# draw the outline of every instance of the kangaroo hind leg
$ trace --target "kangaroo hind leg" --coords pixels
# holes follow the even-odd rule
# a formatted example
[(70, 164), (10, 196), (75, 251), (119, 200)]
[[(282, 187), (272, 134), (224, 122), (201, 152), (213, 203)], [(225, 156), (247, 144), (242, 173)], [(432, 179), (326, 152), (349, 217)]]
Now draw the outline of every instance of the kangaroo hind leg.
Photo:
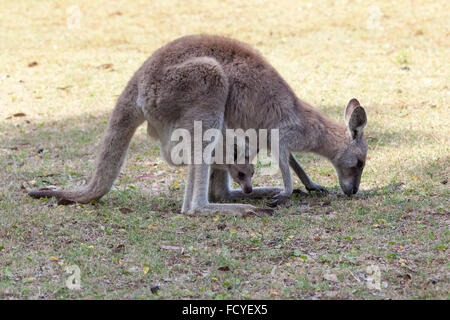
[[(206, 57), (189, 59), (169, 69), (165, 76), (167, 88), (167, 98), (160, 99), (160, 103), (175, 103), (175, 109), (183, 110), (174, 127), (188, 130), (191, 135), (191, 144), (190, 149), (192, 153), (190, 159), (182, 212), (193, 215), (227, 214), (240, 216), (247, 215), (266, 215), (274, 212), (269, 209), (265, 209), (243, 204), (221, 204), (209, 203), (208, 198), (209, 176), (210, 163), (213, 149), (217, 143), (217, 138), (207, 142), (203, 141), (203, 136), (196, 135), (196, 125), (200, 124), (203, 135), (213, 128), (218, 135), (222, 132), (225, 107), (228, 95), (228, 79), (219, 63), (214, 59)], [(198, 138), (202, 141), (193, 141)]]

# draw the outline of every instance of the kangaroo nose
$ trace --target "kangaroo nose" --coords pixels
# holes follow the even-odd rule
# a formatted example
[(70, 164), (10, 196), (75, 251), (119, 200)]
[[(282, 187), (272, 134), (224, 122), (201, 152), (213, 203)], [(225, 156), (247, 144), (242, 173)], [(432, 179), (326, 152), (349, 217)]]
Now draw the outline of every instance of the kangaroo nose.
[(244, 187), (244, 193), (248, 194), (252, 192), (252, 187), (250, 186), (248, 187)]
[(358, 187), (353, 187), (352, 194), (356, 194), (358, 191)]

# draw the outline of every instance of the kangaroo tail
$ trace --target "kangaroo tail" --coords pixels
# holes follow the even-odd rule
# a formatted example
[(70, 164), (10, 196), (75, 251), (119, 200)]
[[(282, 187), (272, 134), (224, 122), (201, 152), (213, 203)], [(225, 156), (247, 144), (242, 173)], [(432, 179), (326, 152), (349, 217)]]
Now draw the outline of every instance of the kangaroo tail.
[(55, 197), (61, 200), (67, 200), (80, 203), (88, 203), (93, 200), (98, 200), (110, 190), (120, 171), (121, 167), (124, 162), (130, 141), (138, 126), (142, 124), (145, 120), (144, 115), (136, 103), (137, 93), (137, 88), (136, 81), (131, 80), (118, 100), (116, 105), (110, 118), (102, 142), (97, 159), (94, 173), (88, 185), (81, 189), (69, 191), (57, 190), (37, 190), (27, 193), (34, 198), (42, 198)]

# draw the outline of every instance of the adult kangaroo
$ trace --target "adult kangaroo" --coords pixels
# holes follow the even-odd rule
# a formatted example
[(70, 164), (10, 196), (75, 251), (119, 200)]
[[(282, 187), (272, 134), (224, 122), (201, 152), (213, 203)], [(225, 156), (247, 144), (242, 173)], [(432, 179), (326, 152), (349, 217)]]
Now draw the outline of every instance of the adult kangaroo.
[[(169, 43), (156, 51), (135, 73), (119, 98), (109, 121), (99, 154), (94, 174), (87, 186), (77, 191), (40, 190), (28, 193), (33, 197), (56, 197), (79, 202), (87, 202), (101, 197), (109, 191), (123, 164), (129, 143), (137, 127), (147, 120), (149, 135), (160, 141), (162, 155), (169, 164), (173, 164), (170, 154), (177, 142), (171, 140), (171, 134), (177, 129), (186, 129), (194, 137), (194, 122), (201, 121), (202, 130), (230, 128), (279, 130), (279, 164), (285, 188), (253, 188), (252, 192), (261, 196), (270, 195), (280, 202), (290, 197), (293, 190), (289, 166), (293, 166), (298, 175), (301, 167), (290, 152), (312, 152), (328, 158), (337, 172), (340, 185), (345, 194), (350, 195), (358, 191), (367, 151), (367, 145), (363, 137), (363, 130), (367, 121), (365, 112), (356, 99), (351, 99), (344, 111), (345, 124), (340, 124), (324, 116), (316, 109), (296, 97), (295, 93), (275, 69), (256, 51), (246, 44), (229, 38), (209, 35), (194, 35), (180, 38)], [(182, 213), (191, 214), (229, 214), (233, 215), (266, 214), (271, 210), (245, 204), (227, 204), (209, 203), (208, 198), (209, 171), (208, 156), (199, 164), (189, 164)], [(309, 180), (311, 188), (318, 187)], [(209, 143), (203, 143), (202, 148), (206, 148)], [(225, 174), (219, 170), (217, 176)], [(304, 176), (303, 183), (309, 181)]]

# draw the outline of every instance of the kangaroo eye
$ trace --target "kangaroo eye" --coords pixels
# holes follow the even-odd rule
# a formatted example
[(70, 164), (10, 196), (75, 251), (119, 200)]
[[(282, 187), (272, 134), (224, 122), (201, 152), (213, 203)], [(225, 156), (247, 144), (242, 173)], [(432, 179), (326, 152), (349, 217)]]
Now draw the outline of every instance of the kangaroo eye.
[(245, 173), (241, 172), (239, 172), (238, 175), (238, 177), (242, 179), (243, 178), (245, 177)]
[(364, 165), (363, 161), (359, 160), (358, 159), (357, 166), (358, 168), (362, 168)]

